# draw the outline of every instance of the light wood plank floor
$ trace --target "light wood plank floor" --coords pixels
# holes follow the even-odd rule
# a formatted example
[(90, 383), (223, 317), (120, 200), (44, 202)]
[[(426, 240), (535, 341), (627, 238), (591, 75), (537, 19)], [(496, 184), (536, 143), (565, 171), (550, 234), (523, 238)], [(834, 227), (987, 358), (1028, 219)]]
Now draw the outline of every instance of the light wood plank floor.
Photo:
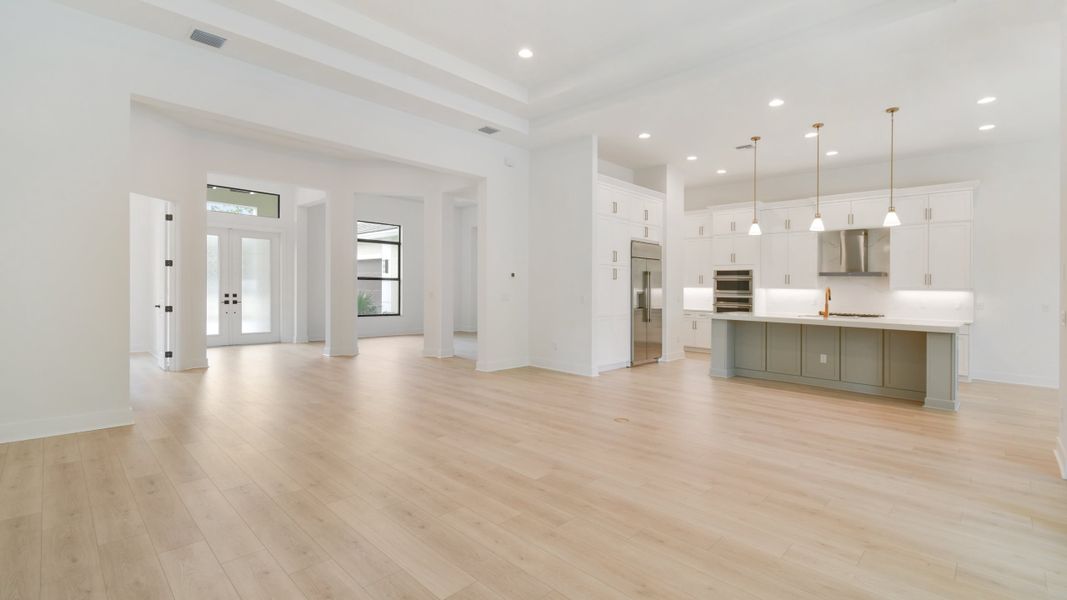
[(209, 371), (163, 374), (144, 357), (131, 364), (136, 426), (0, 446), (0, 598), (244, 598), (520, 599), (1021, 598), (1067, 597), (1067, 483), (1056, 478), (1052, 449), (1059, 409), (1052, 391), (993, 384), (964, 384), (959, 414), (926, 411), (916, 404), (742, 380), (711, 380), (706, 375), (706, 355), (587, 379), (531, 369), (476, 374), (470, 361), (422, 359), (420, 337), (363, 340), (357, 359), (325, 359), (316, 344), (212, 349)]

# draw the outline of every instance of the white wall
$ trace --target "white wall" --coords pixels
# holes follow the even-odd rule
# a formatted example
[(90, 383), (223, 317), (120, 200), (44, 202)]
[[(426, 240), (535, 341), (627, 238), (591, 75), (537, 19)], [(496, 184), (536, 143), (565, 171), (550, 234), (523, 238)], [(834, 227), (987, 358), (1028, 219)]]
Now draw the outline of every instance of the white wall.
[(532, 154), (529, 233), (530, 239), (530, 359), (532, 365), (583, 375), (594, 375), (592, 337), (593, 250), (595, 198), (597, 182), (597, 139), (589, 136), (539, 149)]
[[(423, 327), (423, 240), (424, 236), (423, 217), (423, 203), (419, 200), (409, 198), (356, 194), (355, 199), (356, 219), (398, 225), (402, 227), (401, 264), (401, 316), (360, 317), (357, 332), (360, 338), (399, 335), (421, 334)], [(316, 333), (321, 331), (321, 324), (324, 320), (325, 303), (313, 303), (309, 293), (309, 338), (314, 320)], [(309, 246), (322, 246), (324, 232), (318, 224), (322, 216), (315, 216), (315, 232), (309, 225)], [(316, 275), (315, 287), (324, 285), (321, 275)], [(324, 333), (320, 333), (316, 340), (323, 338)], [(309, 275), (309, 291), (311, 288), (311, 279)], [(309, 253), (309, 264), (312, 259)]]
[(477, 332), (477, 205), (456, 206), (455, 226), (456, 264), (457, 279), (455, 289), (454, 327), (456, 331), (469, 332)]
[[(1060, 145), (1060, 186), (1059, 195), (1061, 208), (1059, 221), (1060, 243), (1059, 251), (1060, 261), (1060, 291), (1059, 372), (1061, 383), (1067, 378), (1067, 321), (1067, 211), (1062, 207), (1067, 206), (1067, 129), (1061, 125), (1067, 122), (1067, 1), (1062, 3), (1061, 22), (1061, 124), (1059, 141)], [(1055, 453), (1062, 477), (1067, 479), (1067, 385), (1060, 385), (1060, 424)]]
[(635, 171), (631, 169), (604, 159), (598, 159), (597, 167), (598, 173), (617, 179), (631, 183), (635, 183)]
[[(981, 146), (973, 149), (899, 159), (896, 165), (896, 186), (907, 187), (978, 179), (974, 210), (974, 324), (972, 332), (972, 374), (974, 378), (1053, 387), (1058, 386), (1058, 341), (1051, 331), (1056, 331), (1059, 296), (1056, 250), (1058, 238), (1060, 158), (1058, 140), (1052, 137), (1023, 143)], [(824, 195), (886, 188), (888, 173), (888, 162), (823, 170), (822, 187)], [(810, 197), (815, 189), (812, 172), (761, 179), (760, 201), (771, 201)], [(751, 182), (738, 182), (734, 184), (686, 190), (687, 209), (746, 200), (751, 194)], [(955, 305), (938, 300), (931, 303), (944, 307)]]
[[(241, 62), (191, 42), (166, 39), (43, 0), (0, 3), (0, 53), (19, 60), (0, 60), (0, 112), (0, 169), (8, 199), (0, 203), (0, 269), (8, 287), (28, 292), (0, 296), (0, 328), (5, 332), (0, 357), (0, 441), (129, 423), (129, 275), (128, 194), (132, 191), (174, 202), (180, 229), (177, 260), (191, 269), (178, 275), (182, 290), (175, 316), (179, 364), (188, 368), (203, 360), (204, 228), (202, 193), (208, 167), (180, 136), (154, 145), (146, 158), (131, 152), (130, 117), (131, 97), (208, 113), (213, 119), (282, 132), (294, 139), (305, 138), (419, 165), (482, 178), (485, 198), (479, 205), (480, 239), (479, 340), (479, 368), (488, 370), (527, 364), (528, 152), (473, 132), (462, 131)], [(62, 376), (56, 376), (54, 354), (59, 348), (78, 359), (64, 364)], [(79, 311), (69, 310), (70, 289), (79, 290)]]

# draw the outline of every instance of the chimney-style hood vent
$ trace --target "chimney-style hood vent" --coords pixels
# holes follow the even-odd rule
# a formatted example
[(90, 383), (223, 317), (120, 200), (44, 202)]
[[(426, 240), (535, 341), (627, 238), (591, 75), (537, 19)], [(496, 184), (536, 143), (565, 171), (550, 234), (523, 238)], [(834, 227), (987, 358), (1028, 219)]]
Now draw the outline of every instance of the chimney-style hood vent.
[(888, 228), (831, 231), (821, 232), (819, 236), (819, 276), (848, 276), (881, 277), (889, 276), (889, 246), (890, 234)]

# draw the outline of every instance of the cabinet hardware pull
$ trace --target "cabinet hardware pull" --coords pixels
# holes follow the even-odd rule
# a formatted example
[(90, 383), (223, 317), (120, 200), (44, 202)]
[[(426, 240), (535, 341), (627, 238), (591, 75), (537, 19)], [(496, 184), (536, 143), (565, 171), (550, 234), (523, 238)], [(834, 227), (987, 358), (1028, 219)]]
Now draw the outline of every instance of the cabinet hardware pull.
[(649, 237), (649, 229), (646, 225), (644, 228), (644, 237), (647, 238)]
[(648, 209), (644, 209), (644, 219), (646, 222), (649, 218), (649, 213)]
[(695, 330), (697, 329), (697, 323), (698, 322), (694, 321), (692, 323), (692, 329)]
[(698, 282), (699, 284), (703, 284), (703, 275), (698, 275)]
[(786, 218), (785, 227), (787, 230), (791, 229), (791, 220)]
[(703, 234), (704, 236), (704, 226), (700, 225), (702, 226), (699, 226), (698, 235), (702, 236)]
[(612, 260), (613, 262), (617, 262), (617, 252), (618, 251), (614, 250), (612, 252)]
[(612, 210), (613, 214), (618, 212), (617, 210), (618, 206), (617, 205), (617, 201), (613, 201), (612, 204)]
[(612, 273), (613, 271), (613, 280), (617, 280), (617, 268), (613, 268)]

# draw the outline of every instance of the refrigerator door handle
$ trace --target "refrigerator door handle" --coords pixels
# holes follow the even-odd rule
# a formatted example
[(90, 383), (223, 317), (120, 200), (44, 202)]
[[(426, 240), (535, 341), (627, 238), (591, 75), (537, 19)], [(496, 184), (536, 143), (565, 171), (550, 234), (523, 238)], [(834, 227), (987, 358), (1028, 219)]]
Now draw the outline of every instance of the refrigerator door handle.
[(651, 271), (643, 271), (643, 279), (642, 283), (644, 290), (644, 322), (650, 322), (651, 320), (650, 312), (651, 300)]

